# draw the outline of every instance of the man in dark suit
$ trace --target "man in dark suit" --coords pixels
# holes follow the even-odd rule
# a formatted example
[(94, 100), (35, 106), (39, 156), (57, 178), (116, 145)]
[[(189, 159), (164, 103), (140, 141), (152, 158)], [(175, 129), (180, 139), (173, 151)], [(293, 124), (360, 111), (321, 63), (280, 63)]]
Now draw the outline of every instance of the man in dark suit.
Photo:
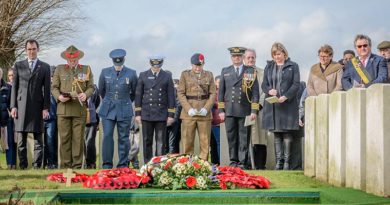
[(99, 79), (99, 89), (100, 95), (103, 99), (98, 114), (102, 118), (103, 132), (103, 140), (102, 153), (103, 169), (109, 169), (113, 168), (113, 164), (114, 142), (113, 138), (115, 125), (117, 126), (118, 132), (118, 154), (119, 160), (116, 166), (118, 168), (127, 167), (129, 162), (128, 156), (130, 148), (130, 142), (129, 138), (131, 122), (133, 115), (133, 110), (132, 103), (135, 97), (135, 92), (137, 80), (137, 76), (136, 71), (125, 66), (124, 66), (126, 51), (122, 49), (116, 49), (111, 51), (109, 56), (113, 61), (113, 66), (103, 69)]
[(371, 53), (371, 39), (365, 35), (360, 34), (355, 37), (354, 45), (357, 52), (357, 57), (353, 58), (346, 64), (343, 75), (342, 80), (342, 85), (344, 90), (348, 90), (354, 87), (368, 87), (373, 84), (380, 83), (385, 83), (388, 78), (388, 70), (386, 62), (384, 58), (377, 55)]
[(259, 85), (256, 76), (256, 71), (254, 68), (243, 65), (243, 55), (246, 49), (241, 47), (232, 47), (228, 49), (230, 52), (233, 65), (226, 67), (222, 69), (218, 99), (219, 117), (220, 115), (221, 120), (225, 120), (226, 132), (228, 140), (230, 164), (230, 166), (234, 166), (244, 168), (247, 163), (248, 156), (249, 136), (249, 128), (244, 126), (246, 116), (250, 116), (250, 120), (255, 120), (259, 109)]
[(172, 77), (169, 73), (161, 69), (163, 62), (163, 57), (159, 56), (154, 56), (150, 58), (151, 68), (141, 73), (140, 74), (137, 85), (135, 103), (135, 113), (136, 117), (135, 120), (138, 124), (142, 124), (143, 150), (143, 159), (146, 164), (153, 156), (153, 139), (154, 133), (156, 138), (156, 149), (155, 156), (163, 155), (165, 146), (167, 125), (171, 125), (174, 121), (175, 107), (174, 87)]
[(33, 168), (40, 168), (42, 164), (43, 149), (42, 144), (43, 118), (44, 119), (48, 118), (50, 105), (50, 66), (37, 58), (39, 50), (39, 43), (35, 40), (26, 40), (25, 49), (27, 55), (27, 59), (22, 61), (16, 62), (14, 66), (14, 74), (11, 98), (11, 115), (15, 120), (15, 130), (18, 134), (18, 147), (19, 165), (20, 169), (26, 169), (28, 165), (27, 154), (27, 133), (33, 133), (34, 137), (34, 151)]

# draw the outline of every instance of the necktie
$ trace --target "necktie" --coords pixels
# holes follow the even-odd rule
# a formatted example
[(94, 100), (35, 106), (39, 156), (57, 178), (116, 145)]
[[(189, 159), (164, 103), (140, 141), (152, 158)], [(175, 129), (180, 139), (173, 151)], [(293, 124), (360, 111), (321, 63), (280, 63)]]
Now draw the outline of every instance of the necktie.
[(30, 61), (29, 64), (30, 71), (33, 72), (34, 66), (33, 68), (34, 61)]
[(365, 60), (367, 59), (361, 59), (362, 67), (365, 67)]
[(157, 77), (157, 72), (155, 72), (153, 74), (155, 80)]
[(237, 67), (236, 70), (236, 75), (239, 76), (239, 67)]

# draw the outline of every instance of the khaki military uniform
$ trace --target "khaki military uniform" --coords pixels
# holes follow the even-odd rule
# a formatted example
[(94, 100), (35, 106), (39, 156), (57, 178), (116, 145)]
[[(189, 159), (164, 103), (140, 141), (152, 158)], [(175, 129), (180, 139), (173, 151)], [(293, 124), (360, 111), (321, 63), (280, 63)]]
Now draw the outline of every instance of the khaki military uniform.
[[(84, 144), (84, 140), (83, 138), (87, 113), (87, 108), (86, 101), (81, 103), (77, 98), (77, 94), (84, 92), (88, 98), (93, 94), (94, 88), (93, 76), (90, 67), (85, 65), (80, 65), (76, 68), (71, 68), (67, 65), (59, 65), (55, 71), (52, 81), (52, 93), (58, 103), (57, 108), (58, 130), (60, 138), (59, 142), (60, 154), (60, 168), (81, 168), (83, 156)], [(58, 99), (62, 93), (71, 93), (72, 99), (66, 102), (60, 102)]]
[[(211, 125), (212, 115), (211, 110), (216, 98), (216, 87), (214, 81), (213, 74), (208, 71), (202, 71), (199, 76), (191, 70), (187, 70), (182, 72), (179, 85), (177, 92), (179, 100), (182, 106), (182, 111), (180, 117), (182, 120), (181, 141), (182, 139), (184, 150), (181, 152), (187, 154), (192, 154), (194, 150), (194, 141), (196, 130), (198, 131), (200, 146), (200, 158), (207, 160), (208, 158), (209, 146), (211, 131)], [(207, 116), (200, 116), (196, 115), (192, 117), (188, 115), (188, 111), (193, 108), (199, 111), (203, 108), (207, 108)]]

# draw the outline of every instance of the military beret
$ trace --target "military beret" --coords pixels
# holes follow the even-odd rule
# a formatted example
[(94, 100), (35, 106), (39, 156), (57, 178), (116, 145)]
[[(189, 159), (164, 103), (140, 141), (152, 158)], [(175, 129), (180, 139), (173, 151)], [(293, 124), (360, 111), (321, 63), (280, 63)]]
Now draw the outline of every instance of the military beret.
[(112, 50), (109, 54), (109, 57), (112, 58), (113, 62), (115, 66), (120, 66), (124, 64), (124, 58), (126, 55), (126, 51), (123, 49), (116, 49)]
[(384, 49), (390, 48), (390, 41), (383, 41), (379, 44), (378, 45), (377, 47), (379, 50)]
[(243, 55), (245, 53), (246, 49), (247, 48), (241, 47), (231, 47), (227, 49), (229, 50), (231, 55)]
[(204, 55), (200, 53), (195, 53), (191, 58), (191, 64), (198, 65), (204, 65), (205, 62)]
[(149, 57), (150, 65), (154, 67), (161, 67), (163, 63), (164, 59), (164, 56), (158, 55), (153, 55), (155, 56), (151, 56)]

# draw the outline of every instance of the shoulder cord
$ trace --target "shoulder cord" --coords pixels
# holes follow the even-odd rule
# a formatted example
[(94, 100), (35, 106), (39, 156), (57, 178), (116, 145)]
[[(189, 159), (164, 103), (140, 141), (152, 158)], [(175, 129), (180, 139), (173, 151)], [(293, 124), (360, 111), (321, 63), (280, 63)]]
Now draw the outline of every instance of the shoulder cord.
[(242, 87), (246, 94), (247, 99), (249, 103), (252, 103), (252, 101), (249, 97), (249, 92), (252, 88), (256, 79), (257, 75), (257, 71), (255, 70), (254, 69), (253, 79), (255, 80), (248, 80), (242, 79)]

